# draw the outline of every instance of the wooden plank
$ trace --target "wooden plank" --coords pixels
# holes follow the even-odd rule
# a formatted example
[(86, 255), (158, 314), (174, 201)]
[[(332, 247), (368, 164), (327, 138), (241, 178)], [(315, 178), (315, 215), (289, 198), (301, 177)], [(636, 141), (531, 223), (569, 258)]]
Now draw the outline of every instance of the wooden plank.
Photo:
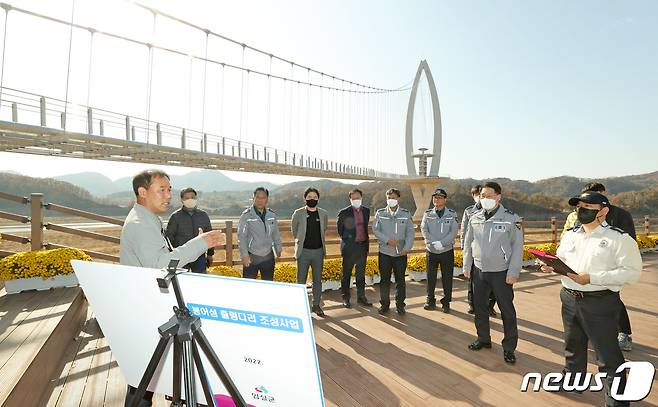
[(41, 300), (38, 305), (29, 315), (31, 321), (24, 324), (22, 320), (3, 340), (0, 349), (0, 373), (4, 368), (4, 366), (21, 346), (30, 336), (34, 330), (39, 329), (50, 313), (52, 309), (58, 304), (64, 292), (58, 290), (54, 292), (52, 291), (42, 293), (39, 299)]
[(60, 397), (57, 402), (56, 406), (64, 407), (74, 405), (78, 405), (81, 403), (87, 382), (87, 378), (91, 368), (94, 354), (99, 338), (87, 333), (82, 335), (80, 340), (81, 346), (74, 362), (69, 372)]
[(46, 293), (48, 298), (40, 307), (30, 314), (31, 322), (20, 324), (4, 342), (8, 341), (14, 346), (4, 346), (0, 351), (0, 404), (5, 402), (9, 397), (11, 392), (57, 326), (60, 322), (63, 314), (68, 310), (73, 300), (80, 292), (79, 287), (69, 289), (57, 289)]
[(94, 232), (86, 231), (64, 226), (52, 223), (46, 223), (44, 226), (46, 229), (75, 235), (92, 239), (99, 240), (111, 243), (118, 244), (120, 243), (120, 239), (117, 237), (102, 234)]
[(3, 211), (0, 211), (0, 218), (6, 219), (22, 223), (28, 223), (30, 222), (30, 218), (26, 216), (20, 215), (15, 214)]
[(91, 407), (102, 406), (105, 400), (108, 379), (110, 370), (113, 365), (112, 358), (112, 354), (105, 338), (101, 336), (98, 341), (87, 382), (82, 400), (80, 406), (86, 406)]
[(78, 293), (63, 316), (25, 372), (5, 403), (6, 406), (41, 405), (40, 401), (46, 396), (52, 379), (59, 371), (59, 367), (63, 360), (63, 356), (80, 330), (87, 315), (87, 303), (80, 289), (72, 289)]
[(104, 402), (103, 406), (108, 407), (120, 407), (124, 405), (127, 388), (127, 384), (113, 356), (112, 359), (112, 364), (109, 370)]
[[(60, 397), (70, 371), (72, 368), (80, 348), (83, 344), (82, 337), (84, 333), (80, 332), (63, 353), (63, 366), (59, 375), (54, 377), (47, 391), (46, 391), (42, 400), (44, 405), (51, 406), (56, 405), (58, 400)], [(88, 310), (88, 315), (90, 315), (91, 310)]]
[(321, 375), (325, 399), (325, 405), (328, 407), (332, 406), (349, 407), (360, 407), (360, 404), (348, 393), (341, 387), (330, 377), (323, 373)]
[(45, 209), (55, 211), (85, 218), (99, 221), (120, 226), (123, 226), (124, 222), (123, 220), (117, 219), (114, 218), (76, 209), (63, 206), (51, 203), (44, 204)]
[(12, 331), (22, 323), (36, 308), (39, 304), (46, 299), (46, 295), (41, 295), (36, 291), (30, 291), (8, 295), (4, 295), (0, 297), (0, 346), (2, 346), (2, 342), (10, 335)]
[[(426, 283), (407, 282), (407, 314), (399, 317), (394, 311), (386, 316), (379, 316), (374, 308), (356, 306), (351, 309), (343, 309), (339, 292), (324, 293), (324, 307), (328, 317), (324, 319), (313, 317), (313, 321), (326, 405), (335, 406), (464, 406), (532, 405), (537, 407), (598, 405), (602, 403), (603, 393), (585, 393), (581, 395), (540, 392), (521, 393), (519, 389), (523, 375), (531, 370), (543, 373), (560, 371), (564, 362), (562, 330), (559, 302), (560, 281), (557, 277), (535, 272), (524, 272), (519, 283), (515, 287), (515, 304), (517, 309), (519, 337), (516, 366), (504, 364), (501, 345), (503, 325), (500, 317), (490, 319), (493, 349), (474, 352), (467, 349), (467, 345), (476, 337), (472, 316), (466, 313), (466, 281), (455, 278), (451, 314), (425, 311), (423, 307)], [(640, 282), (625, 288), (623, 295), (629, 311), (634, 330), (635, 348), (624, 356), (633, 360), (647, 360), (657, 364), (658, 331), (658, 306), (654, 303), (655, 288), (658, 283), (658, 254), (645, 257), (645, 271)], [(103, 377), (107, 378), (103, 406), (123, 406), (126, 389), (125, 382), (115, 362), (102, 371), (94, 370), (95, 364), (102, 365), (110, 356), (109, 352), (101, 359), (94, 358), (90, 366), (82, 399), (100, 400)], [(645, 400), (634, 405), (658, 405), (658, 394), (655, 390)], [(594, 353), (590, 352), (588, 371), (596, 372)], [(163, 395), (155, 395), (154, 406), (166, 406)], [(377, 289), (368, 287), (368, 295), (373, 300), (378, 297)], [(98, 340), (96, 351), (102, 348), (103, 339)]]

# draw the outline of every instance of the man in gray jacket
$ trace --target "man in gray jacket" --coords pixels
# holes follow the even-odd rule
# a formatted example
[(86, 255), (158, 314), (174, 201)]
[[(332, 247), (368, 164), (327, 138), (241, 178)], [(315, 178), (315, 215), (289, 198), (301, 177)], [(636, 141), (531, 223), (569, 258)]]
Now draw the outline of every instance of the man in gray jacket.
[(432, 310), (436, 309), (435, 291), (438, 267), (440, 264), (443, 293), (441, 301), (443, 313), (450, 313), (450, 302), (452, 298), (452, 288), (454, 264), (454, 243), (457, 232), (457, 215), (455, 211), (446, 207), (447, 193), (444, 189), (438, 188), (432, 196), (433, 208), (425, 211), (421, 224), (421, 230), (426, 246), (427, 296), (424, 310)]
[(275, 260), (274, 251), (279, 259), (283, 250), (277, 220), (274, 211), (267, 207), (269, 192), (265, 187), (259, 187), (254, 190), (253, 197), (253, 205), (245, 210), (241, 215), (238, 224), (239, 250), (243, 265), (243, 277), (255, 279), (260, 271), (262, 280), (273, 281), (274, 277)]
[[(463, 251), (465, 237), (469, 224), (470, 216), (475, 213), (481, 210), (482, 208), (480, 204), (480, 193), (483, 185), (477, 184), (471, 188), (470, 192), (474, 200), (474, 204), (467, 207), (464, 210), (461, 223), (460, 242)], [(470, 314), (474, 314), (473, 295), (473, 281), (472, 268), (471, 271), (471, 276), (468, 280), (468, 291), (467, 298), (469, 306), (468, 313)], [(494, 307), (496, 301), (492, 290), (491, 292), (489, 302), (489, 315), (495, 318), (496, 314)]]
[(491, 347), (491, 341), (488, 308), (489, 293), (493, 290), (501, 312), (504, 330), (504, 338), (502, 342), (505, 363), (513, 364), (516, 360), (514, 352), (518, 341), (518, 332), (516, 314), (513, 302), (513, 286), (517, 281), (521, 271), (523, 252), (523, 237), (521, 229), (521, 220), (519, 216), (503, 207), (500, 203), (502, 189), (496, 182), (488, 182), (482, 187), (480, 203), (483, 209), (473, 214), (465, 237), (464, 248), (464, 276), (469, 277), (473, 266), (474, 301), (475, 309), (475, 323), (477, 331), (477, 340), (469, 345), (469, 349), (474, 350)]
[(386, 192), (387, 200), (387, 207), (379, 209), (376, 213), (373, 225), (373, 231), (379, 243), (379, 269), (381, 278), (380, 287), (381, 306), (378, 311), (381, 315), (389, 311), (390, 303), (390, 292), (391, 274), (394, 274), (396, 282), (396, 309), (399, 314), (405, 314), (406, 285), (405, 274), (407, 263), (407, 255), (413, 246), (414, 238), (414, 226), (411, 214), (407, 209), (399, 207), (400, 190), (392, 188)]
[(306, 285), (309, 266), (311, 267), (313, 284), (313, 300), (312, 311), (321, 317), (325, 316), (321, 306), (322, 280), (323, 261), (326, 254), (325, 236), (328, 220), (328, 212), (317, 206), (320, 198), (319, 190), (311, 187), (304, 191), (305, 206), (295, 210), (292, 216), (291, 226), (293, 237), (295, 241), (295, 257), (297, 261), (297, 283)]
[[(165, 172), (158, 170), (146, 170), (134, 176), (132, 184), (136, 198), (136, 202), (126, 218), (120, 236), (120, 264), (131, 266), (151, 268), (164, 268), (168, 266), (170, 260), (178, 259), (180, 265), (187, 264), (195, 260), (209, 249), (225, 243), (225, 236), (220, 231), (212, 231), (200, 234), (178, 247), (173, 248), (163, 229), (162, 221), (158, 216), (167, 211), (171, 201), (171, 188), (169, 177)], [(152, 405), (153, 393), (147, 391), (140, 402), (138, 407), (147, 407)], [(130, 405), (136, 389), (129, 385), (125, 400), (126, 405)]]

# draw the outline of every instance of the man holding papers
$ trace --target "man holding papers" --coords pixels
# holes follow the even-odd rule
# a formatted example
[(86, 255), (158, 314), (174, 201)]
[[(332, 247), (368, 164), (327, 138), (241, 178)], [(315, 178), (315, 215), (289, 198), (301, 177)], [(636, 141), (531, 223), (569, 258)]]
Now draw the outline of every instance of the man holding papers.
[[(565, 333), (565, 372), (586, 373), (588, 344), (590, 340), (595, 351), (600, 371), (608, 374), (604, 381), (606, 406), (625, 406), (629, 403), (614, 400), (609, 393), (615, 376), (620, 378), (620, 391), (625, 387), (626, 379), (625, 371), (615, 373), (618, 367), (625, 361), (617, 341), (617, 322), (622, 304), (618, 293), (625, 284), (639, 280), (642, 261), (637, 244), (631, 236), (620, 229), (609, 226), (605, 221), (610, 205), (605, 195), (594, 192), (585, 192), (579, 196), (570, 199), (568, 204), (575, 206), (580, 225), (569, 230), (564, 234), (556, 255), (575, 272), (562, 277), (562, 288), (560, 295), (562, 306), (562, 316)], [(544, 264), (542, 270), (549, 273), (554, 269)]]

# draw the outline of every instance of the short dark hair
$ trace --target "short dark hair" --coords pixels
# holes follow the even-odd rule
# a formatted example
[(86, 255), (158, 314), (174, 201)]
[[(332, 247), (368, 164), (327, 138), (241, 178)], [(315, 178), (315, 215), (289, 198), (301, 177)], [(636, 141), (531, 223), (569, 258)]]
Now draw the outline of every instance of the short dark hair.
[(155, 169), (149, 169), (141, 172), (134, 176), (132, 183), (133, 189), (135, 196), (139, 195), (138, 191), (140, 187), (147, 189), (149, 188), (152, 182), (153, 178), (167, 178), (169, 181), (170, 179), (169, 175), (165, 172), (161, 170)]
[(471, 195), (479, 194), (480, 193), (482, 189), (482, 185), (481, 184), (477, 184), (473, 186), (472, 186), (470, 190)]
[(605, 186), (601, 183), (595, 182), (591, 182), (584, 185), (581, 191), (581, 193), (588, 192), (605, 192), (606, 190)]
[(306, 198), (306, 197), (310, 192), (314, 192), (317, 194), (318, 198), (320, 197), (320, 193), (319, 192), (316, 188), (312, 187), (308, 187), (304, 192), (303, 197)]
[(496, 182), (490, 181), (488, 182), (487, 182), (482, 186), (482, 190), (484, 188), (490, 188), (494, 190), (496, 194), (500, 195), (502, 193), (502, 189), (500, 185)]
[(399, 197), (401, 197), (401, 194), (399, 189), (393, 188), (391, 188), (386, 191), (386, 195), (388, 195), (392, 193), (396, 194)]
[(191, 187), (187, 187), (187, 188), (181, 190), (180, 195), (181, 198), (183, 198), (184, 194), (189, 193), (194, 193), (195, 197), (196, 196), (198, 195), (195, 189)]
[(353, 188), (348, 194), (348, 196), (351, 200), (351, 195), (355, 193), (358, 193), (361, 197), (363, 196), (363, 192), (359, 189), (357, 188)]
[(268, 198), (269, 196), (269, 191), (267, 188), (263, 187), (257, 187), (253, 192), (253, 197), (255, 197), (256, 196), (258, 192), (264, 192)]

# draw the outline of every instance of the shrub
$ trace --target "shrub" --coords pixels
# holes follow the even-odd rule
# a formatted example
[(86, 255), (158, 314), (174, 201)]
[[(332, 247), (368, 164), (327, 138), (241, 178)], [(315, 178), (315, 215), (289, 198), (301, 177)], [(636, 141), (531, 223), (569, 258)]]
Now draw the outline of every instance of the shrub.
[(58, 275), (65, 275), (73, 273), (73, 269), (70, 263), (71, 260), (77, 260), (92, 261), (92, 258), (79, 249), (71, 248), (62, 248), (53, 250), (22, 252), (0, 259), (0, 280), (10, 280), (22, 278), (40, 277), (46, 279)]

